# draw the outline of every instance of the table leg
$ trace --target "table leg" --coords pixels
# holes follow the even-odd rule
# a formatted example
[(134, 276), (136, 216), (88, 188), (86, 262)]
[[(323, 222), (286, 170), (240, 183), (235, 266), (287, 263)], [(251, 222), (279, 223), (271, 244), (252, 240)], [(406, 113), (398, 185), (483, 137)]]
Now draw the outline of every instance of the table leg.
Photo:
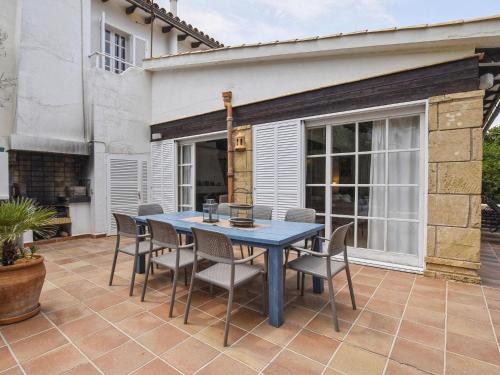
[[(323, 293), (324, 289), (324, 280), (321, 279), (316, 277), (313, 277), (313, 292), (319, 294)], [(321, 252), (321, 242), (319, 239), (315, 239), (314, 241), (313, 239), (314, 246), (312, 250), (317, 252)]]
[(284, 297), (283, 292), (283, 248), (279, 247), (274, 248), (268, 248), (268, 294), (269, 300), (268, 304), (269, 316), (269, 324), (273, 326), (278, 327), (282, 325), (284, 321), (283, 312), (283, 301)]
[(143, 274), (145, 273), (146, 256), (144, 255), (139, 255), (138, 260), (136, 266), (136, 273)]

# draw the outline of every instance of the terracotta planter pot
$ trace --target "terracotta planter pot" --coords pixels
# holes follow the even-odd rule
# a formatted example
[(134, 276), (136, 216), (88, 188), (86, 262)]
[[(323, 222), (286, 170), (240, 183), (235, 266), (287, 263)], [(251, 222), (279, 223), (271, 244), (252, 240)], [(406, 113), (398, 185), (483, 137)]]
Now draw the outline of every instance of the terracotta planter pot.
[(35, 259), (18, 261), (16, 264), (9, 266), (0, 266), (0, 325), (18, 322), (29, 318), (37, 314), (40, 310), (39, 298), (43, 285), (46, 273), (43, 257), (38, 255)]

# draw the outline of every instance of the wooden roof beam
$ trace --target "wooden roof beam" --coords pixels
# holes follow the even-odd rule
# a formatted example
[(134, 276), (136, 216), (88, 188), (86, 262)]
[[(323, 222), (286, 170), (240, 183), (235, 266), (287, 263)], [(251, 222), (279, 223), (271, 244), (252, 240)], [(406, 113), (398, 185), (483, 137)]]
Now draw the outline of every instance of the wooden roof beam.
[(195, 41), (197, 42), (192, 42), (191, 44), (191, 48), (197, 48), (203, 43), (200, 41)]
[(167, 26), (163, 26), (162, 29), (162, 33), (167, 33), (171, 31), (173, 27), (174, 26), (168, 25)]
[(188, 34), (179, 34), (177, 38), (179, 42), (180, 41), (184, 41), (188, 36)]
[(152, 23), (153, 17), (149, 17), (145, 18), (145, 24), (150, 24)]
[(133, 14), (137, 7), (136, 5), (132, 5), (126, 8), (126, 14), (128, 15)]

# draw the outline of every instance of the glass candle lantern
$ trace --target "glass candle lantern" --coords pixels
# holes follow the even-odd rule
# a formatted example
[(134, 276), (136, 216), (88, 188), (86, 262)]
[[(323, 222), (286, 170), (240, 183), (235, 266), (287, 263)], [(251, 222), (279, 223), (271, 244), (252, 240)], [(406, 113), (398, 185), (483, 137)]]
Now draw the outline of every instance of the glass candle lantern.
[(218, 204), (216, 203), (214, 199), (207, 199), (203, 205), (203, 222), (212, 223), (214, 223), (219, 221), (218, 214)]

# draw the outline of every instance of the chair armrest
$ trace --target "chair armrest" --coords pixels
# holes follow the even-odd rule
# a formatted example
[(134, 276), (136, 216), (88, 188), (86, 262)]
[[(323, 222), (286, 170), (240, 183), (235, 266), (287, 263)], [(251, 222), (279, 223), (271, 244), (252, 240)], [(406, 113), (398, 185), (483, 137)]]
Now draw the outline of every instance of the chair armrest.
[(325, 237), (320, 236), (316, 236), (315, 238), (325, 241), (329, 241), (331, 240)]
[(327, 253), (324, 253), (320, 252), (312, 251), (308, 249), (297, 247), (291, 247), (291, 249), (301, 252), (304, 252), (313, 256), (320, 257), (329, 257), (331, 256)]
[(263, 251), (258, 253), (242, 259), (235, 260), (234, 263), (237, 264), (241, 264), (246, 263), (260, 256), (265, 254), (265, 251)]
[(150, 237), (150, 234), (148, 233), (145, 234), (137, 235), (137, 238), (146, 238)]
[(179, 249), (183, 249), (194, 248), (194, 243), (190, 243), (192, 244), (188, 244), (179, 246)]

